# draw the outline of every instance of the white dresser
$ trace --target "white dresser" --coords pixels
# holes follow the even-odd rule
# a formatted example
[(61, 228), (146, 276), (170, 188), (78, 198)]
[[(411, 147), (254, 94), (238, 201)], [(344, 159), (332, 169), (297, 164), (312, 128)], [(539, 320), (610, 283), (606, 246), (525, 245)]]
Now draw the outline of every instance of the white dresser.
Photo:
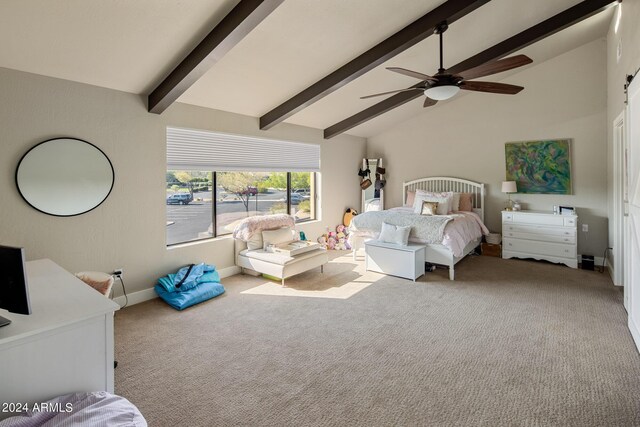
[(503, 247), (502, 258), (531, 258), (565, 264), (570, 267), (577, 268), (577, 229), (578, 217), (574, 215), (561, 215), (543, 211), (502, 211), (502, 218)]
[[(12, 324), (0, 328), (0, 402), (30, 404), (47, 400), (66, 393), (89, 391), (114, 391), (114, 342), (113, 321), (114, 311), (121, 307), (102, 295), (50, 260), (44, 259), (26, 263), (32, 315), (22, 315), (0, 310), (1, 315), (12, 320)], [(0, 420), (12, 414), (0, 411)]]

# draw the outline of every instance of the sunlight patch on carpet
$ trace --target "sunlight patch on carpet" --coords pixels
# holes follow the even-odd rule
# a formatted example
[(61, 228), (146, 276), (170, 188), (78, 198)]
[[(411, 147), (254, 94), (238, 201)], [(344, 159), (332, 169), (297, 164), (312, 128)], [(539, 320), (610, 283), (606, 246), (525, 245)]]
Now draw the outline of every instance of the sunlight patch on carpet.
[(319, 268), (303, 273), (285, 280), (285, 287), (281, 286), (280, 282), (262, 278), (263, 282), (257, 286), (246, 290), (240, 293), (254, 295), (285, 296), (338, 299), (347, 299), (386, 276), (373, 272), (365, 272), (362, 263), (354, 262), (351, 255), (344, 255), (333, 259), (324, 266), (324, 273), (320, 273)]

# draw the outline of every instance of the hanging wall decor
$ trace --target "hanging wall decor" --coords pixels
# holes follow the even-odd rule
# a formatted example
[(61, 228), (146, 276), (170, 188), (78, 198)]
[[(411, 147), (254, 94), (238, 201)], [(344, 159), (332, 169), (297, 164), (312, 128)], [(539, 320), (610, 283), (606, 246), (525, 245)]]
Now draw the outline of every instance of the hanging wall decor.
[(548, 140), (505, 143), (506, 175), (506, 181), (516, 181), (518, 193), (549, 194), (572, 194), (570, 139)]

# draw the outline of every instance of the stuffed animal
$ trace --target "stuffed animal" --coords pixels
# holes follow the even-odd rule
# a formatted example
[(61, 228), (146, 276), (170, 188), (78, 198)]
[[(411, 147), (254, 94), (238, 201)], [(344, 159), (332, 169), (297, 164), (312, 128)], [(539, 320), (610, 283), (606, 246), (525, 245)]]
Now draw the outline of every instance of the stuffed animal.
[(327, 249), (331, 250), (335, 249), (336, 244), (337, 242), (335, 238), (336, 237), (329, 237), (327, 240)]
[(344, 233), (346, 227), (343, 225), (341, 224), (336, 227), (336, 231), (339, 235), (339, 233)]
[(356, 210), (351, 208), (348, 208), (345, 213), (343, 217), (343, 225), (348, 227), (350, 225), (352, 218), (358, 214)]
[(336, 236), (338, 240), (342, 238), (346, 238), (346, 237), (345, 233), (341, 232), (338, 232)]
[(327, 239), (325, 235), (321, 235), (323, 236), (318, 237), (317, 241), (322, 247), (326, 249), (327, 247)]
[(347, 250), (346, 244), (346, 240), (343, 236), (342, 238), (339, 238), (337, 243), (335, 247), (336, 250)]

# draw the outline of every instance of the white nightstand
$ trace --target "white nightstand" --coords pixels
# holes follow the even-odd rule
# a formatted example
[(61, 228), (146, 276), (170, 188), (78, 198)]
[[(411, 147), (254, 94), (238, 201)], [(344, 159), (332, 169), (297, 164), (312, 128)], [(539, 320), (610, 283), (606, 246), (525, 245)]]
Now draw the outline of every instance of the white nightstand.
[(577, 229), (578, 217), (574, 215), (561, 215), (543, 211), (502, 211), (502, 228), (503, 232), (502, 253), (502, 258), (531, 258), (565, 264), (570, 267), (577, 268)]
[(423, 245), (410, 243), (406, 246), (382, 242), (374, 240), (365, 241), (365, 268), (368, 270), (409, 279), (414, 281), (419, 277), (425, 274), (425, 255), (426, 247)]

